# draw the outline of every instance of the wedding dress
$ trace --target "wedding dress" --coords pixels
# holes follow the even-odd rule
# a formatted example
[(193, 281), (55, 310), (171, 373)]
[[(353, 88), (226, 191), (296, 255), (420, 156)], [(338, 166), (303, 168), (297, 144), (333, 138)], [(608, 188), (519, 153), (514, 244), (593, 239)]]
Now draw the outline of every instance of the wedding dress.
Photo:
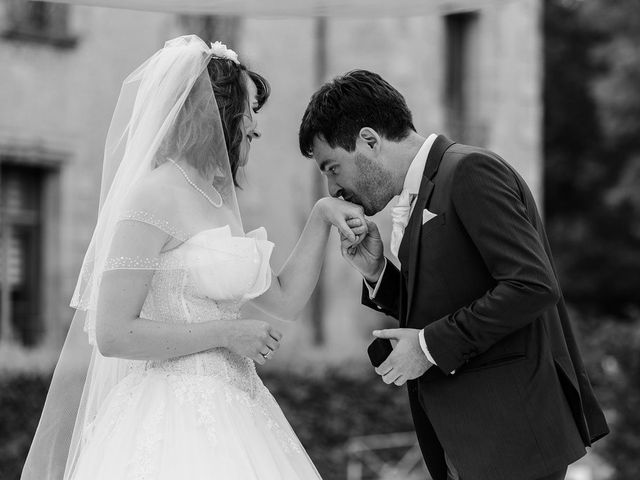
[[(160, 361), (128, 361), (128, 373), (110, 392), (96, 417), (83, 434), (83, 450), (72, 478), (76, 480), (208, 479), (275, 480), (320, 478), (317, 472), (275, 401), (256, 373), (254, 362), (223, 348), (215, 348), (206, 352)], [(215, 319), (226, 320), (238, 319), (243, 302), (264, 292), (270, 285), (269, 257), (273, 245), (266, 238), (266, 230), (260, 229), (241, 237), (232, 236), (228, 226), (203, 231), (191, 237), (183, 245), (160, 255), (154, 276), (140, 317), (168, 322), (189, 323)], [(146, 213), (129, 212), (128, 221), (154, 222)], [(107, 268), (118, 268), (118, 258), (109, 259)], [(173, 265), (190, 267), (173, 269)]]

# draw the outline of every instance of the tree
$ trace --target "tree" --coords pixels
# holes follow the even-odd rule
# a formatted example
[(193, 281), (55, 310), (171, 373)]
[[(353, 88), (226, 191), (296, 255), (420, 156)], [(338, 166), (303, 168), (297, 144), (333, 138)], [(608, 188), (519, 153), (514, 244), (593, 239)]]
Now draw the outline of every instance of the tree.
[(545, 71), (544, 92), (545, 114), (544, 134), (546, 214), (550, 239), (555, 251), (565, 296), (580, 308), (625, 315), (640, 305), (640, 297), (637, 293), (640, 277), (640, 137), (640, 93), (636, 87), (640, 82), (640, 56), (636, 55), (640, 48), (640, 14), (636, 0), (617, 0), (615, 5), (606, 0), (547, 0), (545, 4), (544, 30), (545, 36)]

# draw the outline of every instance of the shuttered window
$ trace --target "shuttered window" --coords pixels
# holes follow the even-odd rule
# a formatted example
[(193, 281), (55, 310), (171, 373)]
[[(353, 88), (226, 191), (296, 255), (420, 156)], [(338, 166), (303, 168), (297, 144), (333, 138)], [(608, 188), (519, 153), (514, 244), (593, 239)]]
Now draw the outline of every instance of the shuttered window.
[(0, 342), (16, 342), (29, 346), (37, 343), (43, 332), (40, 303), (40, 288), (42, 240), (42, 195), (44, 170), (35, 166), (22, 166), (3, 163), (0, 167)]

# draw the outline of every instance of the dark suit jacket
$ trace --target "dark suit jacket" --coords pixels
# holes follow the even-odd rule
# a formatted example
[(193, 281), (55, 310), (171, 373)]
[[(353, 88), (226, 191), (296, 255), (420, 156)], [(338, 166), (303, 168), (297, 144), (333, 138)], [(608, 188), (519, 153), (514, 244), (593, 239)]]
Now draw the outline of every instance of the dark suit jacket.
[[(401, 272), (389, 262), (375, 298), (370, 301), (368, 289), (363, 288), (363, 303), (398, 319), (401, 327), (424, 329), (426, 342), (436, 364), (419, 379), (409, 382), (410, 402), (418, 439), (427, 465), (435, 480), (446, 480), (445, 451), (464, 480), (524, 480), (542, 477), (563, 468), (585, 454), (585, 447), (609, 432), (585, 371), (558, 284), (547, 238), (532, 195), (522, 178), (496, 154), (479, 148), (454, 143), (440, 135), (431, 149), (424, 172), (420, 191), (400, 248)], [(424, 208), (438, 215), (422, 226)]]

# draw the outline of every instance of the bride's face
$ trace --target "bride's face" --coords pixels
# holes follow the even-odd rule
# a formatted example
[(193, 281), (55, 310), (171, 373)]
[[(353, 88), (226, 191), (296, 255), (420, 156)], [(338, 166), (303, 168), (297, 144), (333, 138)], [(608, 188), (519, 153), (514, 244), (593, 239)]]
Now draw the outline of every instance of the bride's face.
[(258, 109), (257, 92), (257, 87), (247, 74), (245, 77), (246, 84), (248, 95), (243, 116), (242, 128), (244, 137), (240, 146), (239, 157), (239, 166), (243, 167), (247, 164), (252, 140), (262, 137), (259, 128), (256, 118), (256, 110)]

